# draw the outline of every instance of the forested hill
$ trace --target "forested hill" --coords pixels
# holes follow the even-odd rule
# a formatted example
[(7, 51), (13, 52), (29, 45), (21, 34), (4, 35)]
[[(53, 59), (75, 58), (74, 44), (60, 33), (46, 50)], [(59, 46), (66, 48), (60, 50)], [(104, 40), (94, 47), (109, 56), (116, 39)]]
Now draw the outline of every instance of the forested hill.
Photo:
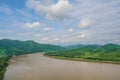
[(40, 44), (36, 42), (32, 41), (25, 41), (13, 40), (7, 39), (3, 39), (1, 40), (0, 41), (0, 53), (5, 53), (10, 56), (13, 55), (17, 55), (27, 53), (41, 52), (54, 51), (59, 51), (64, 49), (64, 48), (59, 46), (47, 44)]
[(108, 44), (106, 45), (101, 46), (91, 45), (87, 45), (76, 49), (70, 50), (65, 51), (53, 52), (46, 53), (46, 55), (60, 57), (73, 59), (73, 58), (77, 60), (88, 60), (103, 61), (120, 61), (120, 45), (114, 44)]

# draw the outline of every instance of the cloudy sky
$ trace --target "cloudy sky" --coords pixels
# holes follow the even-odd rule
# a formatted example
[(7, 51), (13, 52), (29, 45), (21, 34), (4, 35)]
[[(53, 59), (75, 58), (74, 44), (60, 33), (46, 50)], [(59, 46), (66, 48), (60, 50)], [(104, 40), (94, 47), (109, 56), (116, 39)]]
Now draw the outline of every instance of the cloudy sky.
[(8, 39), (29, 40), (33, 40), (38, 42), (41, 43), (65, 45), (76, 44), (100, 44), (115, 43), (120, 44), (120, 0), (0, 0), (0, 39)]

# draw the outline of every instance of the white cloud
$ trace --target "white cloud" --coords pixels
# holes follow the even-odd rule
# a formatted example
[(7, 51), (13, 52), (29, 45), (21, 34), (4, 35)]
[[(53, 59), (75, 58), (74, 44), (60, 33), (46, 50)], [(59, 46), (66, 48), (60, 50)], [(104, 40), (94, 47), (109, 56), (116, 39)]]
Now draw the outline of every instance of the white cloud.
[(43, 30), (46, 31), (52, 30), (54, 28), (48, 27), (44, 27)]
[[(1, 16), (0, 21), (1, 21), (0, 26), (1, 26), (0, 30), (2, 30), (4, 25), (5, 29), (9, 28), (10, 25), (11, 27), (11, 28), (14, 32), (15, 33), (21, 36), (16, 37), (15, 35), (14, 38), (20, 39), (22, 37), (26, 39), (36, 39), (40, 41), (38, 42), (51, 43), (69, 43), (69, 44), (77, 42), (82, 43), (82, 42), (87, 43), (108, 43), (109, 41), (119, 43), (120, 37), (120, 13), (119, 15), (120, 9), (120, 4), (119, 6), (120, 0), (27, 0), (26, 3), (27, 8), (24, 7), (22, 10), (17, 8), (10, 8), (10, 6), (4, 5), (0, 5), (0, 13), (7, 15), (5, 16)], [(9, 37), (5, 35), (10, 35), (8, 36), (12, 37), (14, 36), (6, 33), (12, 33), (8, 31), (9, 32), (0, 31), (1, 35), (2, 36)], [(31, 30), (27, 30), (26, 31), (21, 28), (20, 29), (21, 25), (23, 28), (23, 26)], [(45, 18), (55, 20), (57, 21), (50, 21), (45, 19)], [(23, 33), (30, 32), (32, 31), (33, 34), (25, 34)], [(51, 30), (51, 25), (54, 29), (55, 30)], [(31, 22), (33, 21), (41, 21), (39, 22)], [(34, 9), (32, 10), (28, 10), (28, 8), (30, 9)], [(19, 28), (19, 30), (16, 30), (16, 28)], [(33, 12), (34, 11), (38, 14), (36, 14)], [(18, 34), (19, 32), (23, 34)], [(92, 25), (92, 28), (88, 28), (91, 27)], [(48, 30), (50, 30), (52, 31), (48, 31)], [(27, 23), (24, 22), (29, 22)], [(58, 38), (59, 40), (56, 39)], [(72, 8), (72, 12), (71, 10)], [(7, 25), (6, 23), (7, 21)]]
[(60, 40), (57, 38), (52, 39), (55, 41), (56, 41)]
[(41, 27), (41, 23), (39, 22), (34, 22), (32, 23), (25, 23), (25, 27), (24, 25), (25, 28), (30, 28)]
[(83, 28), (85, 28), (90, 27), (93, 21), (87, 18), (82, 18), (84, 19), (81, 19), (80, 23), (79, 21), (78, 27)]
[(74, 32), (74, 29), (71, 28), (67, 31), (70, 32)]
[(69, 12), (72, 8), (72, 5), (70, 4), (68, 0), (58, 0), (58, 2), (56, 3), (54, 3), (47, 5), (42, 4), (42, 2), (37, 0), (27, 0), (26, 5), (28, 8), (33, 9), (39, 14), (46, 15), (44, 16), (48, 19), (65, 19), (71, 17), (69, 16)]
[(82, 34), (75, 36), (78, 38), (85, 38), (86, 36)]

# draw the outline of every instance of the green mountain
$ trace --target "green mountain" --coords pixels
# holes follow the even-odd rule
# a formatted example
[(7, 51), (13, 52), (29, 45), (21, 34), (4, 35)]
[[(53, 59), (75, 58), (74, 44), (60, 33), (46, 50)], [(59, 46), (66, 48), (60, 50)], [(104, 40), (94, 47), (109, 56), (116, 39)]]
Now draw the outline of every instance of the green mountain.
[(72, 58), (76, 59), (75, 58), (79, 60), (84, 59), (89, 60), (104, 61), (120, 61), (120, 46), (116, 44), (106, 44), (108, 45), (99, 46), (91, 45), (87, 45), (76, 49), (64, 51), (54, 52), (49, 52), (44, 55), (46, 55), (60, 57), (69, 58), (73, 59)]
[(22, 41), (16, 40), (2, 39), (4, 40), (0, 40), (0, 55), (2, 51), (3, 54), (3, 52), (7, 54), (8, 56), (17, 55), (28, 53), (40, 52), (55, 51), (59, 51), (65, 49), (64, 47), (56, 46), (57, 45), (44, 44), (40, 44), (33, 41)]

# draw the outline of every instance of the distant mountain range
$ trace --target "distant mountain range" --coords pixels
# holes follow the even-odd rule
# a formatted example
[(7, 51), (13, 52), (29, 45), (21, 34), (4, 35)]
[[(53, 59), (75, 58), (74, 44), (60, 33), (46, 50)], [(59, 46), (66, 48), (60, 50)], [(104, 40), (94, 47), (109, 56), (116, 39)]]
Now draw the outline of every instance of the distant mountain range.
[[(78, 44), (76, 45), (72, 45), (64, 46), (68, 49), (74, 49), (84, 47), (89, 45), (82, 44)], [(99, 47), (101, 47), (103, 45), (93, 44), (92, 45), (92, 46)], [(91, 45), (90, 44), (90, 46), (91, 46)]]

